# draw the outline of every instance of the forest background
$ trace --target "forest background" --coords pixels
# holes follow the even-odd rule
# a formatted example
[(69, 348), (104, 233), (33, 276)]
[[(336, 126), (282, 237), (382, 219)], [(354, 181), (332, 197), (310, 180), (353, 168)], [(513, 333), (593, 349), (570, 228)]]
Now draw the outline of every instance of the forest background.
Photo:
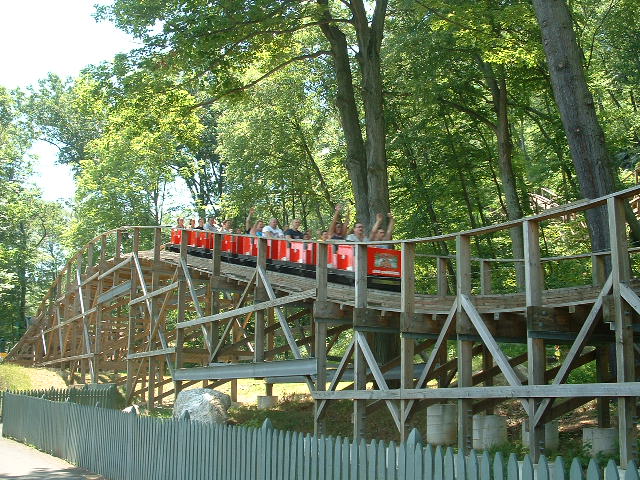
[[(257, 218), (277, 217), (284, 226), (296, 217), (315, 232), (328, 226), (336, 203), (344, 203), (360, 221), (370, 224), (376, 213), (393, 212), (397, 220), (395, 238), (424, 237), (496, 223), (584, 197), (595, 196), (636, 183), (640, 146), (637, 89), (640, 84), (640, 4), (639, 0), (469, 1), (465, 0), (281, 1), (115, 0), (112, 5), (96, 7), (96, 19), (111, 22), (140, 40), (142, 47), (101, 64), (88, 66), (75, 78), (48, 77), (25, 89), (0, 89), (0, 352), (19, 338), (42, 295), (69, 254), (101, 232), (124, 225), (171, 225), (177, 216), (232, 218), (240, 228), (250, 207), (256, 206)], [(37, 139), (57, 146), (59, 162), (73, 167), (76, 197), (70, 204), (46, 201), (30, 179), (31, 164), (26, 152)], [(598, 235), (598, 219), (578, 217), (543, 226), (543, 254), (556, 255), (582, 252), (605, 247)], [(519, 237), (516, 233), (483, 237), (474, 244), (475, 256), (518, 257)], [(186, 183), (190, 197), (168, 202), (177, 178)], [(422, 253), (449, 254), (451, 245), (437, 242)], [(593, 120), (582, 133), (570, 121), (583, 114)], [(575, 280), (576, 271), (556, 271), (556, 281)], [(517, 288), (517, 279), (497, 277), (508, 288)], [(580, 140), (603, 149), (579, 150)], [(583, 77), (585, 90), (567, 86)]]

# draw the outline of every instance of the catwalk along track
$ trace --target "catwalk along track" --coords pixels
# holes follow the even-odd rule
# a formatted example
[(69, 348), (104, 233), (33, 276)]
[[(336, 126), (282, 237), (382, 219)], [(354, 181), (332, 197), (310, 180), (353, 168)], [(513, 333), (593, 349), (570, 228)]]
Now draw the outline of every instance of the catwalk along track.
[[(336, 400), (352, 400), (354, 438), (363, 437), (368, 413), (379, 408), (387, 410), (403, 439), (416, 412), (434, 403), (457, 403), (459, 448), (471, 448), (472, 414), (493, 412), (500, 402), (516, 399), (522, 405), (529, 427), (529, 442), (534, 459), (544, 450), (544, 428), (547, 423), (595, 399), (599, 426), (618, 425), (621, 463), (637, 458), (636, 408), (640, 390), (636, 371), (640, 281), (633, 272), (637, 248), (629, 248), (625, 216), (629, 200), (638, 195), (640, 186), (600, 198), (580, 201), (516, 221), (435, 237), (372, 243), (275, 242), (264, 238), (220, 234), (198, 235), (165, 227), (127, 226), (99, 235), (69, 260), (43, 299), (29, 329), (9, 353), (8, 361), (63, 369), (70, 383), (111, 381), (123, 384), (128, 401), (145, 401), (151, 407), (173, 397), (180, 390), (199, 383), (214, 388), (230, 381), (233, 395), (239, 378), (264, 378), (267, 395), (275, 383), (306, 383), (315, 402), (314, 427), (322, 434), (327, 412)], [(595, 207), (608, 212), (611, 250), (560, 257), (541, 257), (540, 227), (579, 216)], [(471, 248), (478, 240), (519, 228), (525, 241), (523, 258), (475, 258)], [(571, 286), (549, 284), (554, 265), (572, 262), (584, 269)], [(588, 384), (566, 383), (574, 369), (594, 361), (598, 379)], [(430, 243), (446, 244), (453, 254), (440, 256), (421, 254)], [(519, 287), (506, 294), (504, 278), (517, 279)], [(507, 356), (505, 345), (520, 344), (520, 354)], [(564, 346), (560, 357), (548, 356), (559, 344)]]

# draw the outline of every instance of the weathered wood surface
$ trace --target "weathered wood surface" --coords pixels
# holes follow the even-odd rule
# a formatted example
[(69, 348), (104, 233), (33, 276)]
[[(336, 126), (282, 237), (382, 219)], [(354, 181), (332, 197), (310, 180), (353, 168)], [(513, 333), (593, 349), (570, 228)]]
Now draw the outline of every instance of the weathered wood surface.
[[(559, 307), (594, 303), (600, 292), (600, 287), (588, 286), (555, 289), (542, 291), (542, 304), (548, 307)], [(520, 294), (506, 294), (474, 295), (474, 304), (479, 313), (525, 312), (526, 308), (525, 292)], [(293, 293), (311, 289), (316, 287), (315, 279), (271, 271), (267, 271), (267, 276), (273, 288), (284, 293)], [(415, 297), (415, 314), (438, 314), (447, 315), (455, 299), (454, 295), (443, 296), (418, 294)], [(368, 289), (367, 300), (367, 308), (382, 311), (401, 312), (401, 298), (399, 293)], [(355, 306), (355, 290), (352, 286), (330, 283), (327, 287), (327, 300), (342, 305)], [(221, 267), (222, 275), (242, 283), (248, 282), (255, 272), (254, 268), (222, 262)], [(187, 263), (192, 269), (210, 274), (211, 260), (188, 255)], [(172, 265), (179, 265), (179, 253), (162, 251), (162, 261)], [(640, 293), (640, 281), (634, 280), (631, 285), (635, 292)], [(153, 254), (150, 250), (138, 253), (141, 258), (148, 258)]]

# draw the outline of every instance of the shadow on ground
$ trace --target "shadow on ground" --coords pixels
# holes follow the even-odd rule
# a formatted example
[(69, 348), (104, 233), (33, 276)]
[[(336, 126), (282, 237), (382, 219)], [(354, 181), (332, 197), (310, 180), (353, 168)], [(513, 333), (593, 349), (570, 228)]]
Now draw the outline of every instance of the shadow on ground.
[(88, 473), (84, 470), (76, 468), (70, 468), (54, 470), (43, 468), (37, 468), (32, 470), (29, 474), (23, 475), (12, 475), (0, 474), (0, 478), (3, 480), (9, 480), (13, 479), (28, 480), (61, 479), (68, 480), (101, 480), (105, 478), (102, 476)]

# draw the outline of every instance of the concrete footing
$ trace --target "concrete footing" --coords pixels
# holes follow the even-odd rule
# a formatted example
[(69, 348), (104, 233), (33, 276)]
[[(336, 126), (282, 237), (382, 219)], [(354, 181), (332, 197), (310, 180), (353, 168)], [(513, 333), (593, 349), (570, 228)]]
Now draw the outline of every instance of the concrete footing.
[(484, 415), (478, 414), (473, 416), (473, 448), (481, 450), (487, 449), (493, 446), (501, 445), (507, 443), (507, 438), (506, 417), (495, 415)]
[[(546, 424), (545, 425), (545, 450), (553, 449), (557, 449), (559, 446), (559, 439), (558, 422), (554, 420)], [(524, 421), (522, 425), (522, 442), (524, 447), (529, 447), (528, 422)]]
[(257, 405), (258, 409), (266, 409), (273, 408), (276, 404), (278, 400), (278, 396), (268, 395), (264, 395), (266, 396), (258, 396), (257, 399)]
[(597, 455), (598, 453), (611, 454), (617, 453), (618, 432), (617, 428), (603, 428), (596, 427), (592, 428), (583, 428), (583, 444), (589, 451), (591, 455)]
[(446, 445), (455, 444), (457, 440), (457, 408), (455, 404), (436, 404), (427, 407), (427, 427), (426, 442), (433, 445)]

